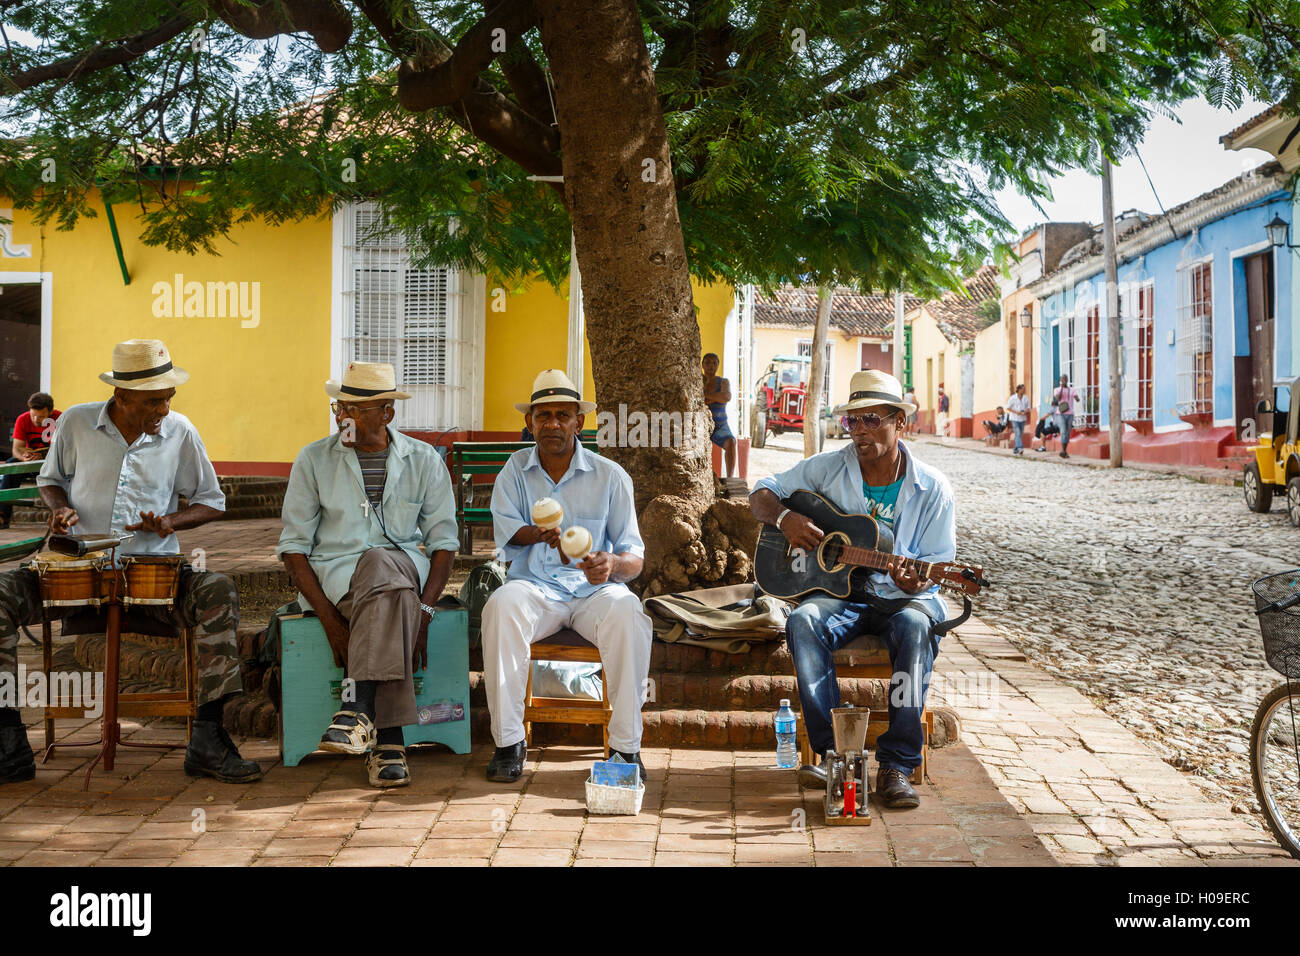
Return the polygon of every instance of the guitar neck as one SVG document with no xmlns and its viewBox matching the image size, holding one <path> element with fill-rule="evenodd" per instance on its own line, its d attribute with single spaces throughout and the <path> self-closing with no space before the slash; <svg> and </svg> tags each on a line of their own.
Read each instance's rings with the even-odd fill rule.
<svg viewBox="0 0 1300 956">
<path fill-rule="evenodd" d="M 914 567 L 922 578 L 931 580 L 931 572 L 934 567 L 933 562 L 925 562 L 909 558 L 904 558 L 894 554 L 856 546 L 844 546 L 838 557 L 844 563 L 884 572 L 891 562 L 900 563 L 904 567 Z"/>
</svg>

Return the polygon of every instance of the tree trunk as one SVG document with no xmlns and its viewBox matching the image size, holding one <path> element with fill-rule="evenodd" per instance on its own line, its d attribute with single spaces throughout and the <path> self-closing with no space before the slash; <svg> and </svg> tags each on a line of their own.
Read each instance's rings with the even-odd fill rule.
<svg viewBox="0 0 1300 956">
<path fill-rule="evenodd" d="M 822 394 L 825 375 L 825 350 L 833 297 L 833 287 L 824 284 L 818 286 L 818 306 L 812 345 L 812 353 L 804 406 L 803 439 L 805 457 L 809 457 L 821 451 L 820 435 L 822 406 L 827 397 Z"/>
<path fill-rule="evenodd" d="M 661 578 L 664 565 L 674 562 L 673 573 L 656 584 L 663 591 L 733 577 L 742 570 L 728 539 L 721 555 L 699 555 L 701 536 L 711 530 L 702 519 L 715 497 L 699 365 L 701 346 L 677 205 L 666 130 L 636 0 L 536 0 L 541 38 L 555 83 L 565 191 L 583 282 L 584 308 L 598 411 L 584 426 L 617 424 L 607 429 L 602 453 L 622 465 L 632 477 L 647 550 L 641 588 Z M 681 422 L 674 439 L 672 422 Z"/>
</svg>

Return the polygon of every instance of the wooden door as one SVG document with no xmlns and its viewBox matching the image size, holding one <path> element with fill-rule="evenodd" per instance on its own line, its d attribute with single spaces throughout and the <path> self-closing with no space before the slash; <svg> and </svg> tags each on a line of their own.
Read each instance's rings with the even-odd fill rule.
<svg viewBox="0 0 1300 956">
<path fill-rule="evenodd" d="M 1272 398 L 1274 371 L 1274 305 L 1273 254 L 1271 250 L 1245 258 L 1244 262 L 1247 293 L 1247 320 L 1250 361 L 1250 395 L 1247 408 L 1238 408 L 1238 422 L 1255 417 L 1255 409 L 1259 401 Z M 1271 428 L 1271 423 L 1257 422 L 1257 430 Z"/>
</svg>

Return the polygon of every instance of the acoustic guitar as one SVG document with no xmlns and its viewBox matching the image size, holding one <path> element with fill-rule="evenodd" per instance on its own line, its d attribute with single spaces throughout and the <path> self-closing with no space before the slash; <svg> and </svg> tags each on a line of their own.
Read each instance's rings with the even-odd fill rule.
<svg viewBox="0 0 1300 956">
<path fill-rule="evenodd" d="M 816 549 L 806 554 L 792 547 L 779 529 L 766 523 L 762 526 L 755 558 L 755 573 L 758 586 L 767 594 L 794 602 L 811 592 L 818 591 L 840 598 L 864 603 L 868 575 L 874 571 L 886 572 L 889 562 L 900 562 L 917 570 L 921 578 L 971 597 L 988 585 L 981 567 L 947 562 L 927 562 L 892 555 L 893 539 L 891 531 L 866 514 L 845 514 L 816 492 L 801 489 L 783 501 L 783 506 L 809 518 L 824 534 Z"/>
</svg>

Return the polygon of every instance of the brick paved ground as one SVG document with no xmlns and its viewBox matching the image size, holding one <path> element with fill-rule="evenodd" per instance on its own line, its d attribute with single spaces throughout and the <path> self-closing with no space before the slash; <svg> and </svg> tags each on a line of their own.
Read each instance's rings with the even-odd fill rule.
<svg viewBox="0 0 1300 956">
<path fill-rule="evenodd" d="M 412 752 L 413 785 L 382 793 L 366 786 L 360 759 L 318 755 L 291 769 L 276 764 L 258 784 L 235 786 L 188 779 L 181 770 L 181 752 L 125 751 L 112 773 L 95 772 L 89 793 L 80 790 L 85 757 L 69 750 L 55 756 L 34 782 L 0 787 L 0 863 L 7 865 L 146 866 L 429 865 L 651 865 L 1051 865 L 1051 856 L 968 751 L 959 745 L 937 753 L 921 807 L 911 812 L 876 809 L 871 827 L 825 827 L 819 801 L 798 791 L 792 771 L 773 770 L 771 753 L 648 749 L 644 755 L 651 777 L 641 814 L 634 817 L 589 817 L 582 804 L 583 784 L 596 751 L 561 746 L 531 751 L 527 772 L 516 785 L 491 784 L 482 777 L 491 747 L 479 746 L 467 757 L 427 747 Z M 244 754 L 274 764 L 275 745 L 267 741 L 243 741 Z M 181 730 L 149 727 L 138 732 L 152 739 L 180 739 Z M 76 736 L 94 734 L 86 726 Z"/>
</svg>

